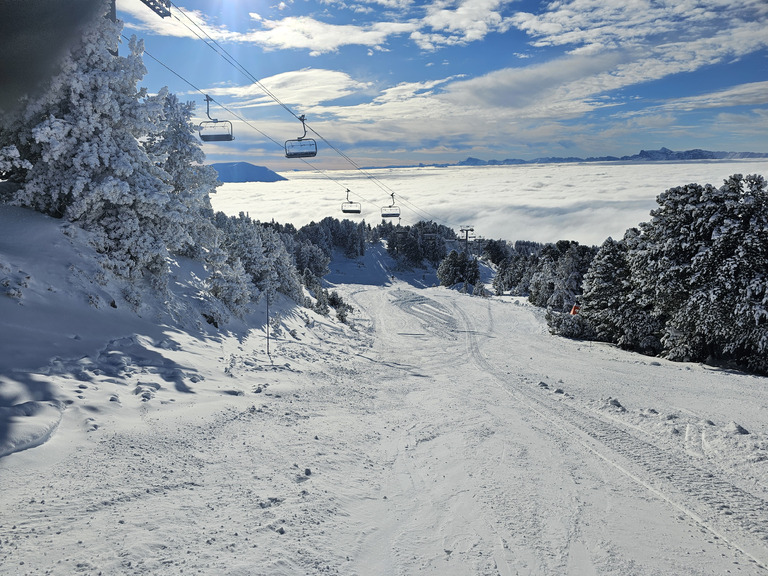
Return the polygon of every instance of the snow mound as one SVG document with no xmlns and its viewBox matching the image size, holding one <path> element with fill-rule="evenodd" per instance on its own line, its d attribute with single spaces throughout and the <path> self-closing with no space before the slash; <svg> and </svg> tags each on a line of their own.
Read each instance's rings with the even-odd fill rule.
<svg viewBox="0 0 768 576">
<path fill-rule="evenodd" d="M 49 440 L 58 427 L 62 417 L 62 413 L 65 408 L 64 404 L 58 401 L 31 401 L 7 407 L 0 407 L 0 430 L 4 431 L 0 436 L 0 457 L 38 446 Z"/>
</svg>

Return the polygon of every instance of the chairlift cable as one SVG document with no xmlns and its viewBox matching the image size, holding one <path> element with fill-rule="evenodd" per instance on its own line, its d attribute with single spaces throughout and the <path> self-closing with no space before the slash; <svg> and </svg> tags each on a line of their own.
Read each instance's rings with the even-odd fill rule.
<svg viewBox="0 0 768 576">
<path fill-rule="evenodd" d="M 187 15 L 185 11 L 175 4 L 171 2 L 178 12 L 182 14 L 188 21 L 208 39 L 207 41 L 190 27 L 174 15 L 175 19 L 206 44 L 211 49 L 218 54 L 260 88 L 270 98 L 298 120 L 299 116 L 295 113 L 272 92 L 256 77 L 241 64 L 222 46 L 191 18 Z"/>
<path fill-rule="evenodd" d="M 255 126 L 249 121 L 220 102 L 212 98 L 209 99 L 214 103 L 240 121 L 257 132 L 277 146 L 282 148 L 283 144 L 275 140 Z M 204 91 L 182 75 L 144 49 L 144 54 L 202 95 L 207 96 Z M 314 170 L 340 186 L 343 190 L 348 191 L 348 186 L 338 180 L 333 178 L 325 171 L 314 165 L 302 157 L 301 161 Z M 367 203 L 375 205 L 372 201 L 355 192 L 351 192 Z M 127 41 L 131 40 L 124 35 L 120 34 Z"/>
<path fill-rule="evenodd" d="M 171 15 L 194 35 L 236 69 L 241 72 L 277 104 L 299 121 L 301 118 L 284 103 L 256 77 L 191 18 L 174 2 L 169 3 L 192 24 L 200 33 L 195 31 L 171 11 Z M 388 195 L 394 193 L 392 189 L 363 168 L 349 156 L 334 145 L 303 120 L 304 130 L 309 130 L 352 166 L 364 175 Z M 214 103 L 279 147 L 283 149 L 283 144 L 274 139 L 259 129 L 250 122 L 221 103 L 211 98 Z M 204 96 L 209 97 L 205 92 L 145 50 L 145 54 Z M 398 194 L 402 203 L 418 216 L 427 218 L 434 221 L 440 220 Z M 326 171 L 315 166 L 304 158 L 297 158 L 314 170 L 318 172 L 344 189 L 349 190 L 346 185 L 328 175 Z M 367 203 L 379 206 L 358 193 L 351 192 Z"/>
<path fill-rule="evenodd" d="M 202 34 L 205 39 L 174 15 L 175 19 L 234 67 L 260 88 L 263 92 L 295 118 L 301 121 L 305 131 L 309 130 L 314 134 L 349 164 L 364 175 L 388 195 L 394 192 L 391 188 L 369 173 L 348 155 L 333 144 L 309 125 L 303 117 L 298 115 L 283 102 L 254 75 L 233 56 L 216 40 L 190 17 L 187 13 L 172 1 L 172 6 Z M 420 216 L 425 215 L 432 219 L 436 218 L 406 201 L 412 211 Z"/>
</svg>

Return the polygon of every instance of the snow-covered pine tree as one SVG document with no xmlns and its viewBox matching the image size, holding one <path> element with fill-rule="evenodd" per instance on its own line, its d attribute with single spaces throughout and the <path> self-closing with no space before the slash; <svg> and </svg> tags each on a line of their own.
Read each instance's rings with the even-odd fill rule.
<svg viewBox="0 0 768 576">
<path fill-rule="evenodd" d="M 294 242 L 294 248 L 293 252 L 296 269 L 302 271 L 303 276 L 310 280 L 313 278 L 321 278 L 329 273 L 330 257 L 325 254 L 321 249 L 311 242 L 297 239 Z M 309 286 L 305 281 L 305 286 Z"/>
<path fill-rule="evenodd" d="M 497 296 L 502 296 L 507 289 L 507 277 L 510 267 L 510 258 L 509 257 L 501 259 L 497 266 L 496 272 L 493 278 L 492 284 L 494 292 Z"/>
<path fill-rule="evenodd" d="M 657 197 L 658 208 L 651 212 L 651 221 L 641 224 L 643 250 L 633 252 L 632 261 L 633 278 L 640 293 L 652 301 L 654 313 L 665 326 L 665 334 L 663 338 L 665 354 L 676 360 L 691 360 L 706 357 L 706 335 L 702 333 L 685 313 L 686 303 L 692 293 L 693 260 L 700 250 L 706 249 L 708 223 L 701 219 L 701 200 L 703 195 L 710 195 L 717 192 L 711 185 L 690 184 L 669 189 Z"/>
<path fill-rule="evenodd" d="M 675 317 L 678 330 L 702 335 L 707 353 L 717 358 L 734 361 L 759 372 L 768 372 L 768 197 L 765 179 L 761 176 L 736 174 L 727 179 L 721 188 L 706 187 L 697 209 L 697 231 L 703 245 L 692 260 L 691 291 Z"/>
<path fill-rule="evenodd" d="M 301 278 L 296 269 L 292 255 L 288 251 L 279 234 L 269 226 L 258 225 L 258 230 L 261 236 L 261 240 L 267 260 L 267 266 L 274 273 L 271 277 L 269 286 L 263 285 L 256 281 L 256 286 L 265 291 L 268 287 L 287 296 L 296 302 L 300 302 L 304 299 Z"/>
<path fill-rule="evenodd" d="M 582 291 L 582 283 L 584 275 L 588 270 L 595 253 L 591 247 L 573 242 L 557 261 L 554 272 L 554 281 L 553 292 L 547 300 L 547 307 L 557 311 L 569 312 Z"/>
<path fill-rule="evenodd" d="M 192 102 L 181 103 L 177 96 L 163 89 L 157 95 L 150 97 L 149 101 L 158 103 L 163 109 L 157 132 L 150 135 L 144 142 L 144 147 L 151 160 L 167 174 L 166 183 L 171 186 L 169 209 L 178 215 L 180 228 L 184 233 L 179 235 L 174 244 L 168 246 L 169 250 L 203 260 L 216 235 L 210 198 L 219 185 L 217 172 L 211 166 L 203 165 L 205 158 L 200 142 L 195 136 L 196 129 L 191 120 L 194 107 Z"/>
<path fill-rule="evenodd" d="M 529 288 L 529 301 L 536 306 L 545 307 L 549 299 L 554 294 L 557 263 L 557 260 L 561 257 L 562 253 L 555 244 L 546 244 L 540 254 L 534 271 L 531 276 Z"/>
<path fill-rule="evenodd" d="M 298 302 L 303 302 L 301 279 L 296 270 L 292 256 L 288 252 L 279 234 L 271 227 L 252 220 L 249 216 L 241 213 L 236 217 L 229 217 L 219 211 L 215 216 L 216 225 L 225 235 L 225 245 L 230 257 L 230 263 L 239 258 L 244 269 L 251 279 L 254 291 L 253 296 L 254 300 L 258 300 L 264 291 L 278 291 Z"/>
<path fill-rule="evenodd" d="M 164 181 L 166 174 L 150 161 L 138 140 L 156 131 L 156 110 L 146 102 L 146 91 L 136 88 L 145 71 L 141 56 L 143 49 L 141 42 L 131 39 L 128 56 L 115 56 L 121 25 L 99 16 L 84 29 L 82 38 L 63 59 L 59 70 L 42 94 L 26 101 L 19 114 L 4 130 L 3 144 L 14 145 L 19 153 L 19 161 L 32 168 L 17 169 L 9 176 L 21 187 L 14 193 L 13 202 L 73 222 L 93 232 L 97 249 L 105 255 L 104 265 L 129 278 L 149 269 L 155 276 L 163 276 L 166 270 L 167 245 L 174 243 L 180 232 L 174 211 L 170 209 L 170 187 Z"/>
<path fill-rule="evenodd" d="M 625 298 L 619 298 L 616 320 L 621 332 L 617 343 L 620 347 L 649 355 L 656 355 L 662 351 L 661 337 L 664 321 L 655 311 L 655 286 L 644 276 L 647 250 L 646 239 L 638 228 L 629 228 L 620 242 L 626 247 L 630 276 L 629 290 Z"/>
<path fill-rule="evenodd" d="M 590 323 L 598 340 L 617 343 L 622 332 L 618 314 L 619 309 L 626 299 L 631 289 L 629 267 L 627 262 L 626 245 L 622 242 L 618 242 L 609 237 L 601 246 L 583 280 L 583 292 L 580 299 L 581 306 L 579 314 Z"/>
<path fill-rule="evenodd" d="M 206 281 L 207 289 L 212 296 L 220 301 L 233 313 L 237 316 L 241 316 L 246 313 L 248 303 L 252 300 L 254 288 L 250 277 L 243 267 L 239 258 L 231 258 L 223 245 L 225 234 L 217 229 L 217 233 L 206 258 L 210 273 Z M 208 313 L 209 321 L 217 326 L 225 322 L 227 312 L 212 306 Z"/>
<path fill-rule="evenodd" d="M 491 240 L 486 241 L 483 248 L 483 257 L 491 261 L 493 264 L 498 265 L 509 256 L 509 251 L 507 243 L 502 240 Z"/>
<path fill-rule="evenodd" d="M 454 250 L 452 250 L 441 263 L 438 267 L 436 275 L 442 286 L 448 287 L 452 286 L 461 280 L 461 274 L 459 262 L 459 254 Z"/>
</svg>

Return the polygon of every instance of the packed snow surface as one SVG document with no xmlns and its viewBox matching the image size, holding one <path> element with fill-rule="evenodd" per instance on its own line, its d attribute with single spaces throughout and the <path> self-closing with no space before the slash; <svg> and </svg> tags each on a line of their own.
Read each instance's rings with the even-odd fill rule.
<svg viewBox="0 0 768 576">
<path fill-rule="evenodd" d="M 605 344 L 567 340 L 548 334 L 542 311 L 512 297 L 480 298 L 437 287 L 433 271 L 397 271 L 381 246 L 371 246 L 359 260 L 335 259 L 327 283 L 355 307 L 348 325 L 281 302 L 271 306 L 270 355 L 266 353 L 265 306 L 219 331 L 204 322 L 190 302 L 203 271 L 190 261 L 174 262 L 173 298 L 168 302 L 145 301 L 136 313 L 123 298 L 119 281 L 105 276 L 96 283 L 97 267 L 81 231 L 62 228 L 60 222 L 25 210 L 0 208 L 0 326 L 0 571 L 4 574 L 412 575 L 615 574 L 764 574 L 768 573 L 768 379 L 730 371 L 639 356 Z"/>
</svg>

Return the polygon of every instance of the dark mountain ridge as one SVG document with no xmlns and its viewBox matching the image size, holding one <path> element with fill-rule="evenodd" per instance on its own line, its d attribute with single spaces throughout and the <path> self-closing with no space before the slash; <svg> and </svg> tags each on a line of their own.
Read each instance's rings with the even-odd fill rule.
<svg viewBox="0 0 768 576">
<path fill-rule="evenodd" d="M 215 163 L 210 165 L 217 171 L 219 181 L 229 183 L 256 182 L 274 182 L 288 179 L 263 166 L 254 165 L 247 162 L 227 162 L 225 163 Z"/>
</svg>

